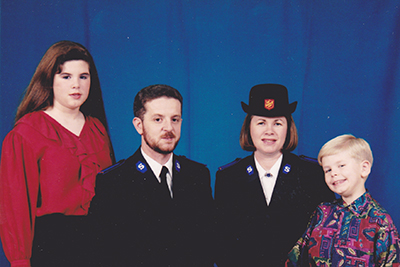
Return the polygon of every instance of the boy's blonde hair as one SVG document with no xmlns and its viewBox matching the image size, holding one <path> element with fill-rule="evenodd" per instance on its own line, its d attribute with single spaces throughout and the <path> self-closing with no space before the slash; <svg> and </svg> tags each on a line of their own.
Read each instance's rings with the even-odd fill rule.
<svg viewBox="0 0 400 267">
<path fill-rule="evenodd" d="M 350 134 L 344 134 L 332 139 L 323 145 L 318 155 L 318 162 L 322 167 L 322 158 L 326 156 L 333 155 L 347 150 L 353 158 L 362 161 L 366 160 L 370 162 L 371 166 L 373 162 L 373 157 L 371 149 L 369 145 L 365 140 L 361 138 L 357 138 Z"/>
</svg>

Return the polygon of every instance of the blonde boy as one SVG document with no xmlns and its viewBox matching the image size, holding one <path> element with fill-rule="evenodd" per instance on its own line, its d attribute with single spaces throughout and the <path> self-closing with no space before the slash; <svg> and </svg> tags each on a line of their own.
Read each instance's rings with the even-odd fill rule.
<svg viewBox="0 0 400 267">
<path fill-rule="evenodd" d="M 318 206 L 311 218 L 306 231 L 289 253 L 285 266 L 400 266 L 400 260 L 399 235 L 392 219 L 385 209 L 374 200 L 365 188 L 365 183 L 371 170 L 373 158 L 369 144 L 363 139 L 348 134 L 339 136 L 329 141 L 322 147 L 318 156 L 318 161 L 325 173 L 325 181 L 330 189 L 342 198 L 332 203 L 323 203 Z"/>
</svg>

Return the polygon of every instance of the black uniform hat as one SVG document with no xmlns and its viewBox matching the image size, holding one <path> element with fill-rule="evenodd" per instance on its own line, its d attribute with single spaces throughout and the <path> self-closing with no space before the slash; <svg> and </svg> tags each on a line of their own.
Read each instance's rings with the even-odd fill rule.
<svg viewBox="0 0 400 267">
<path fill-rule="evenodd" d="M 297 104 L 297 100 L 289 105 L 288 98 L 288 92 L 286 87 L 282 85 L 276 84 L 262 84 L 252 87 L 249 96 L 249 105 L 248 105 L 241 101 L 242 108 L 245 112 L 251 115 L 255 115 L 269 117 L 273 117 L 286 116 L 291 114 L 295 111 Z"/>
</svg>

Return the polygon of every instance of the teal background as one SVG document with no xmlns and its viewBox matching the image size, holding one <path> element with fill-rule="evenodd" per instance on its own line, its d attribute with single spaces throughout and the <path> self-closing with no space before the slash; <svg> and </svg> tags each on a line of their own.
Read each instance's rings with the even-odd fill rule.
<svg viewBox="0 0 400 267">
<path fill-rule="evenodd" d="M 92 52 L 99 73 L 111 136 L 117 160 L 131 156 L 140 144 L 140 139 L 131 123 L 133 98 L 140 89 L 150 84 L 163 83 L 177 88 L 184 96 L 182 138 L 176 152 L 208 165 L 214 186 L 216 169 L 238 157 L 249 155 L 239 146 L 239 132 L 245 115 L 240 106 L 241 101 L 248 103 L 248 94 L 252 86 L 261 83 L 279 83 L 288 87 L 290 102 L 299 101 L 294 117 L 299 133 L 299 145 L 295 153 L 316 157 L 321 146 L 331 138 L 344 133 L 350 133 L 366 139 L 371 145 L 375 159 L 372 171 L 366 185 L 375 198 L 389 211 L 399 228 L 400 224 L 399 178 L 400 78 L 399 68 L 400 22 L 399 2 L 388 0 L 347 0 L 325 1 L 297 0 L 220 0 L 216 1 L 206 0 L 89 0 L 47 1 L 2 0 L 0 12 L 1 19 L 0 88 L 0 140 L 11 130 L 16 109 L 39 61 L 49 46 L 58 41 L 66 39 L 82 43 Z M 0 252 L 0 267 L 9 265 Z"/>
</svg>

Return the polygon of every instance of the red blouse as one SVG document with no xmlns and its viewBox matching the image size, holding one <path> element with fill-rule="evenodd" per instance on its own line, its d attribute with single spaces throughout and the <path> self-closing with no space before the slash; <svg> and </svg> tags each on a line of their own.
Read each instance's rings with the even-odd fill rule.
<svg viewBox="0 0 400 267">
<path fill-rule="evenodd" d="M 26 115 L 19 120 L 13 129 L 6 137 L 3 143 L 0 167 L 0 235 L 5 253 L 12 266 L 30 266 L 30 261 L 35 223 L 35 217 L 55 213 L 61 213 L 67 215 L 86 215 L 94 192 L 96 174 L 102 169 L 111 165 L 109 137 L 104 127 L 98 119 L 86 116 L 86 122 L 79 136 L 72 133 L 43 111 L 38 111 Z"/>
</svg>

